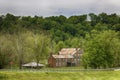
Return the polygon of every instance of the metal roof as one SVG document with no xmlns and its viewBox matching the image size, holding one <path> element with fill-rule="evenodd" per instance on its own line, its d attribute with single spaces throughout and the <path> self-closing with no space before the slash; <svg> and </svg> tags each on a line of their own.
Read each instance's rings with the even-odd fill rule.
<svg viewBox="0 0 120 80">
<path fill-rule="evenodd" d="M 24 67 L 37 67 L 37 63 L 35 62 L 32 62 L 22 65 Z M 38 64 L 39 67 L 45 66 L 42 64 Z"/>
<path fill-rule="evenodd" d="M 59 50 L 59 54 L 62 55 L 66 55 L 70 54 L 71 55 L 75 54 L 79 49 L 80 51 L 80 48 L 63 48 L 63 50 L 62 48 L 60 52 Z"/>
<path fill-rule="evenodd" d="M 55 58 L 75 58 L 71 55 L 51 55 Z"/>
</svg>

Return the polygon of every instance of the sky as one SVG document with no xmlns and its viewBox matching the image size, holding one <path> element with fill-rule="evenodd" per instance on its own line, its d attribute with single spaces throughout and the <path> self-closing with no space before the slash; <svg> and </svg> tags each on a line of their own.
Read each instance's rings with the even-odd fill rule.
<svg viewBox="0 0 120 80">
<path fill-rule="evenodd" d="M 13 15 L 26 16 L 36 16 L 34 15 L 41 16 L 53 16 L 64 15 L 66 16 L 79 15 L 93 13 L 98 14 L 104 12 L 108 14 L 117 13 L 119 16 L 120 12 L 120 0 L 0 0 L 0 15 L 4 15 L 8 13 L 15 14 Z"/>
</svg>

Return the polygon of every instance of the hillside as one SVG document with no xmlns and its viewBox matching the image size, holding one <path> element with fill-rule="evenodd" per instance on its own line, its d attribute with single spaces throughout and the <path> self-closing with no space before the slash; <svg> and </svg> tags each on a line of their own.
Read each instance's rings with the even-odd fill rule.
<svg viewBox="0 0 120 80">
<path fill-rule="evenodd" d="M 36 62 L 45 64 L 47 67 L 48 56 L 51 54 L 55 54 L 63 48 L 80 48 L 84 50 L 84 53 L 81 59 L 81 63 L 84 68 L 105 68 L 120 67 L 120 17 L 116 13 L 112 14 L 101 13 L 97 15 L 93 13 L 80 15 L 76 15 L 68 17 L 67 17 L 63 15 L 46 17 L 38 16 L 30 17 L 32 16 L 15 16 L 11 14 L 8 13 L 8 14 L 0 16 L 0 62 L 0 69 L 5 68 L 10 68 L 11 66 L 14 68 L 22 68 L 22 64 L 27 63 L 32 61 L 36 61 Z M 88 16 L 90 19 L 89 21 L 87 18 Z"/>
</svg>

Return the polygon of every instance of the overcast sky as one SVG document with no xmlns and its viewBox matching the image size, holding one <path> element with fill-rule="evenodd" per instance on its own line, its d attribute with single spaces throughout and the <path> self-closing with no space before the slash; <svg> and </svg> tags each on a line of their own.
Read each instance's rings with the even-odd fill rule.
<svg viewBox="0 0 120 80">
<path fill-rule="evenodd" d="M 65 15 L 65 16 L 78 15 L 92 13 L 94 13 L 99 14 L 97 13 L 105 12 L 109 14 L 114 13 L 120 14 L 120 0 L 0 0 L 0 15 L 3 14 L 10 13 L 16 15 L 32 16 L 36 15 L 41 16 L 48 16 Z"/>
</svg>

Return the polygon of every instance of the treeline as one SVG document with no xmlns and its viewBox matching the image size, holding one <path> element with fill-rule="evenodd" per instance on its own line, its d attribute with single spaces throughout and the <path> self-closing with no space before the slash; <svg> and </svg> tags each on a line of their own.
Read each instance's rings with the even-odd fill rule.
<svg viewBox="0 0 120 80">
<path fill-rule="evenodd" d="M 68 18 L 62 15 L 58 16 L 45 17 L 33 16 L 35 17 L 27 16 L 15 16 L 11 14 L 7 14 L 4 16 L 5 15 L 0 16 L 0 31 L 6 31 L 12 34 L 13 33 L 18 32 L 18 30 L 24 31 L 22 30 L 24 29 L 28 29 L 34 31 L 38 33 L 39 32 L 44 32 L 45 34 L 49 34 L 53 35 L 51 36 L 56 42 L 60 40 L 64 41 L 70 37 L 85 37 L 87 33 L 90 34 L 91 34 L 92 30 L 102 31 L 105 30 L 111 30 L 120 31 L 120 16 L 119 16 L 116 14 L 111 14 L 109 15 L 105 13 L 102 13 L 97 15 L 93 13 L 91 13 L 87 15 L 86 14 L 77 16 L 72 16 L 68 17 Z"/>
<path fill-rule="evenodd" d="M 79 47 L 84 49 L 85 51 L 82 58 L 82 65 L 86 68 L 102 68 L 119 67 L 120 65 L 120 16 L 116 14 L 111 14 L 101 13 L 97 15 L 93 13 L 81 15 L 66 17 L 62 15 L 58 16 L 43 17 L 37 16 L 32 17 L 30 16 L 15 16 L 11 14 L 1 15 L 0 18 L 0 62 L 0 68 L 3 68 L 7 66 L 13 61 L 16 66 L 20 65 L 20 69 L 23 63 L 35 60 L 36 62 L 40 62 L 41 61 L 43 57 L 48 57 L 51 53 L 55 53 L 64 47 Z"/>
</svg>

